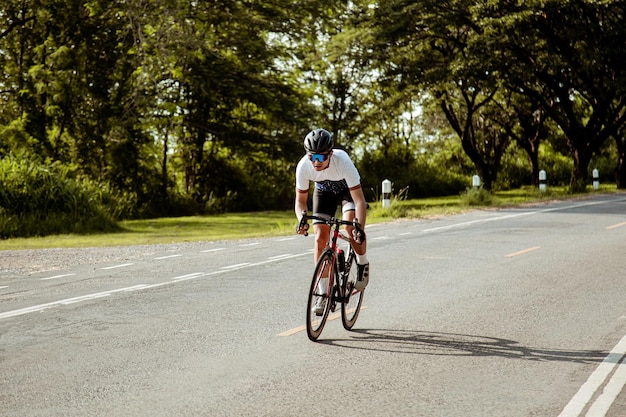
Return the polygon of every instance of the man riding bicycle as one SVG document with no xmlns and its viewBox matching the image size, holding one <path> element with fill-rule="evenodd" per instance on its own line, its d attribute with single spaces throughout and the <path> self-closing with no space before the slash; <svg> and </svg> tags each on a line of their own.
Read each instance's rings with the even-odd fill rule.
<svg viewBox="0 0 626 417">
<path fill-rule="evenodd" d="M 333 149 L 334 144 L 331 133 L 323 129 L 315 129 L 308 133 L 304 140 L 304 146 L 306 153 L 299 162 L 296 169 L 296 186 L 295 213 L 299 222 L 307 208 L 307 204 L 310 182 L 315 182 L 313 197 L 313 215 L 323 217 L 334 217 L 339 204 L 341 204 L 343 220 L 352 221 L 357 218 L 362 230 L 365 226 L 367 205 L 362 188 L 358 171 L 347 153 L 339 149 Z M 355 251 L 358 269 L 358 279 L 354 287 L 358 290 L 363 290 L 369 282 L 369 265 L 366 255 L 365 232 L 357 234 L 353 227 L 346 227 L 346 231 L 351 238 L 351 245 Z M 330 233 L 330 226 L 315 220 L 313 226 L 315 237 L 314 262 L 316 262 L 329 241 Z M 298 227 L 297 234 L 303 234 L 307 232 L 308 224 Z"/>
</svg>

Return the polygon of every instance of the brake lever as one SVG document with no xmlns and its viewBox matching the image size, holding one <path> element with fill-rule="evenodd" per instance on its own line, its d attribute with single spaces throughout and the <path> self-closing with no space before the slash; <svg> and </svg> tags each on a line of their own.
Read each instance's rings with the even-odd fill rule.
<svg viewBox="0 0 626 417">
<path fill-rule="evenodd" d="M 355 230 L 354 233 L 355 242 L 356 241 L 360 244 L 362 244 L 365 240 L 365 234 L 357 218 L 355 218 L 353 222 Z"/>
<path fill-rule="evenodd" d="M 303 236 L 308 236 L 308 232 L 309 226 L 308 222 L 307 213 L 305 209 L 302 213 L 302 216 L 298 225 L 297 228 L 296 232 L 299 232 L 303 227 L 305 231 Z"/>
</svg>

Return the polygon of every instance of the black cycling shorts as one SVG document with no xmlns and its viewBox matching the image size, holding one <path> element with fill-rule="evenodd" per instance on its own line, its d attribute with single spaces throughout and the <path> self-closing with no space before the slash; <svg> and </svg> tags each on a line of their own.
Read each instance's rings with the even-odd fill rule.
<svg viewBox="0 0 626 417">
<path fill-rule="evenodd" d="M 342 213 L 352 210 L 355 210 L 355 205 L 351 196 L 349 189 L 346 188 L 344 192 L 338 193 L 323 191 L 315 188 L 313 194 L 313 213 L 315 216 L 326 217 L 330 218 L 335 216 L 338 207 L 341 203 Z M 315 221 L 312 223 L 319 223 L 319 221 Z"/>
</svg>

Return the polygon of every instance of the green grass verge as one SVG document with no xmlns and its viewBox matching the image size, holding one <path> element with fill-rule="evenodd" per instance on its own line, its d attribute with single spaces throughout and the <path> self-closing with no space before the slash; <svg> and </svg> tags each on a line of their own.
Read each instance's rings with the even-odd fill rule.
<svg viewBox="0 0 626 417">
<path fill-rule="evenodd" d="M 272 237 L 289 235 L 294 233 L 296 222 L 293 211 L 268 211 L 266 212 L 225 214 L 212 216 L 201 216 L 124 221 L 120 223 L 122 230 L 118 232 L 86 235 L 61 235 L 0 240 L 0 250 L 38 249 L 47 248 L 115 246 L 225 240 L 232 240 L 256 237 Z M 469 210 L 489 208 L 501 208 L 524 204 L 538 203 L 561 199 L 583 198 L 599 193 L 614 193 L 619 192 L 614 185 L 605 185 L 598 191 L 575 195 L 569 194 L 565 188 L 550 188 L 548 192 L 541 193 L 532 187 L 495 193 L 486 201 L 482 198 L 473 199 L 472 190 L 457 196 L 453 196 L 412 200 L 392 200 L 390 208 L 383 208 L 380 202 L 371 204 L 367 220 L 368 224 L 405 219 L 431 218 L 461 213 Z"/>
</svg>

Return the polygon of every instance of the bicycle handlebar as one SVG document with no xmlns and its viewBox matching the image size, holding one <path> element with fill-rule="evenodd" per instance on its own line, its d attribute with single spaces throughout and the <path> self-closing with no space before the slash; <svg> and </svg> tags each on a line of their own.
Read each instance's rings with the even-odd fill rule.
<svg viewBox="0 0 626 417">
<path fill-rule="evenodd" d="M 337 227 L 341 225 L 354 226 L 355 230 L 355 240 L 363 242 L 365 239 L 365 232 L 356 218 L 352 221 L 348 221 L 341 219 L 333 217 L 323 217 L 312 215 L 308 215 L 306 210 L 302 211 L 302 216 L 298 225 L 295 232 L 297 232 L 303 228 L 305 229 L 304 235 L 308 237 L 308 227 L 309 229 L 308 219 L 317 220 L 322 222 L 330 226 L 335 226 Z"/>
</svg>

